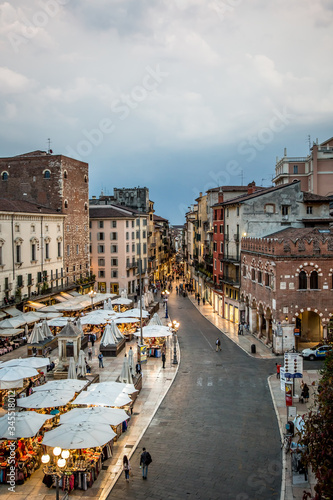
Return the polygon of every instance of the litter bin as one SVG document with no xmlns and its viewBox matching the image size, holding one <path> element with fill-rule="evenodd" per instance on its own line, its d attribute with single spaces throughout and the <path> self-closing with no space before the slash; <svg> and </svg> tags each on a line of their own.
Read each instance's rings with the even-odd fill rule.
<svg viewBox="0 0 333 500">
<path fill-rule="evenodd" d="M 251 353 L 255 354 L 256 352 L 256 346 L 257 345 L 253 344 L 251 346 Z"/>
<path fill-rule="evenodd" d="M 286 430 L 287 434 L 292 435 L 290 436 L 294 436 L 294 423 L 292 421 L 288 421 L 286 425 Z"/>
</svg>

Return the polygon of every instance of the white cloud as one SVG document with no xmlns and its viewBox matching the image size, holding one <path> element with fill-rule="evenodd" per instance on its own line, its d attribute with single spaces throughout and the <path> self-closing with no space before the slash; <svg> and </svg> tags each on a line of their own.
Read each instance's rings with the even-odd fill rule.
<svg viewBox="0 0 333 500">
<path fill-rule="evenodd" d="M 35 86 L 35 81 L 31 80 L 25 76 L 6 67 L 0 67 L 0 93 L 7 94 L 21 94 L 25 92 Z"/>
</svg>

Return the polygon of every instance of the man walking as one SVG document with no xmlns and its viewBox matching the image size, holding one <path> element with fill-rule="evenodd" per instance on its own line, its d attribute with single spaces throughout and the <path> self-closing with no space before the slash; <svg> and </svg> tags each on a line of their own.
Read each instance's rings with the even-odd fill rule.
<svg viewBox="0 0 333 500">
<path fill-rule="evenodd" d="M 216 352 L 221 351 L 221 343 L 220 338 L 217 338 L 216 343 Z"/>
<path fill-rule="evenodd" d="M 164 347 L 164 351 L 162 347 L 162 354 L 161 356 L 163 365 L 162 366 L 163 370 L 165 368 L 166 356 L 165 348 Z"/>
<path fill-rule="evenodd" d="M 143 448 L 143 453 L 141 454 L 140 461 L 140 469 L 142 466 L 142 475 L 143 479 L 147 479 L 148 469 L 149 464 L 153 461 L 152 460 L 150 453 L 146 451 L 146 448 Z"/>
<path fill-rule="evenodd" d="M 98 356 L 99 364 L 99 368 L 104 368 L 103 359 L 103 354 L 100 352 Z"/>
</svg>

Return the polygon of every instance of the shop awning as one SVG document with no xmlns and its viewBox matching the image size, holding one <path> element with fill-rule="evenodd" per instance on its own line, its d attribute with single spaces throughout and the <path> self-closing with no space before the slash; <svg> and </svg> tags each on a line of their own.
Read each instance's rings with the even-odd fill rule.
<svg viewBox="0 0 333 500">
<path fill-rule="evenodd" d="M 0 336 L 1 338 L 10 337 L 14 337 L 19 335 L 24 332 L 24 329 L 20 328 L 9 328 L 7 329 L 1 329 L 0 332 Z"/>
<path fill-rule="evenodd" d="M 105 444 L 113 439 L 116 435 L 110 425 L 99 423 L 97 426 L 93 423 L 68 424 L 62 424 L 57 428 L 45 433 L 42 443 L 44 445 L 53 447 L 57 446 L 66 449 L 75 449 L 92 448 L 105 445 Z"/>
</svg>

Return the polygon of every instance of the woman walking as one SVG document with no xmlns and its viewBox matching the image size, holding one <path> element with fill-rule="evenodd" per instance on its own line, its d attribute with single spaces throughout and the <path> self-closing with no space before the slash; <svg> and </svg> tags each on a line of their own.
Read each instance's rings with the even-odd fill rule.
<svg viewBox="0 0 333 500">
<path fill-rule="evenodd" d="M 123 460 L 123 469 L 125 473 L 125 478 L 128 483 L 129 481 L 129 476 L 130 470 L 131 468 L 130 463 L 126 455 L 124 455 Z"/>
</svg>

